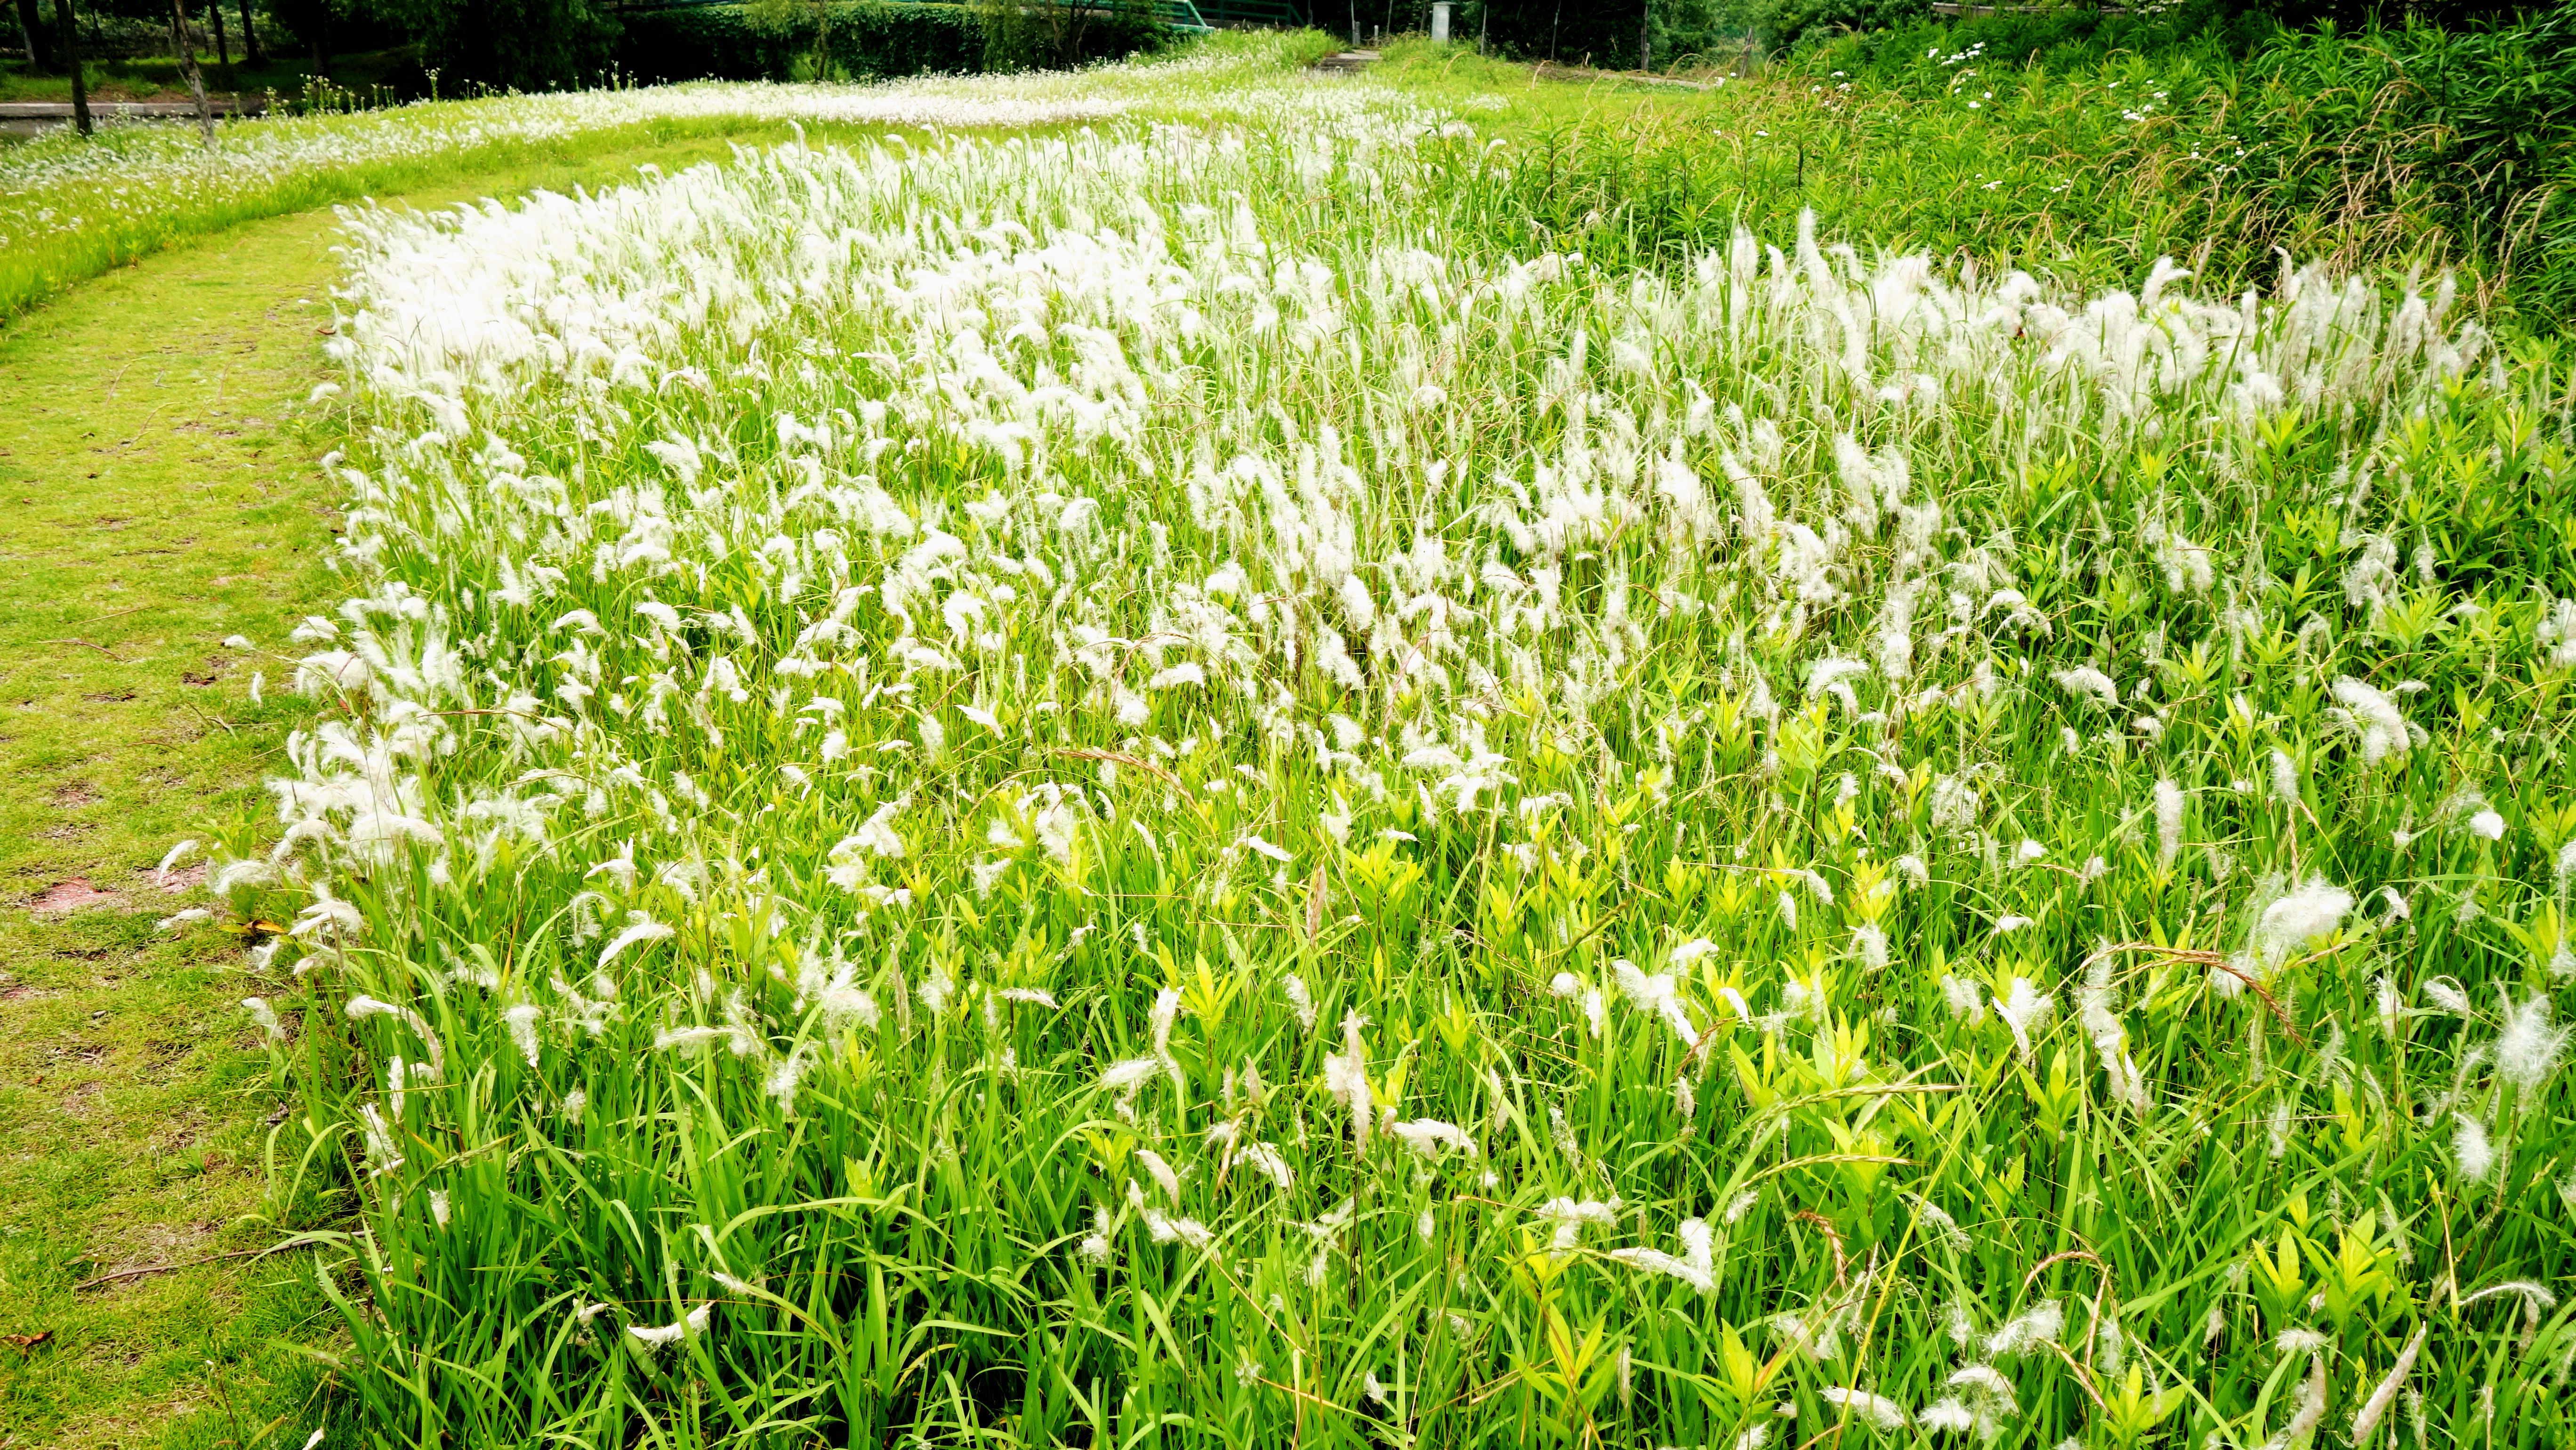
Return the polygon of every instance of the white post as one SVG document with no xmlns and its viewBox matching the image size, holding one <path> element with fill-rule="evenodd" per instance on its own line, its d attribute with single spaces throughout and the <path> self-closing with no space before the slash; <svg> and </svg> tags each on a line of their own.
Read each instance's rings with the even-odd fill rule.
<svg viewBox="0 0 2576 1450">
<path fill-rule="evenodd" d="M 1445 44 L 1450 40 L 1452 0 L 1434 0 L 1430 8 L 1431 39 L 1434 43 Z"/>
</svg>

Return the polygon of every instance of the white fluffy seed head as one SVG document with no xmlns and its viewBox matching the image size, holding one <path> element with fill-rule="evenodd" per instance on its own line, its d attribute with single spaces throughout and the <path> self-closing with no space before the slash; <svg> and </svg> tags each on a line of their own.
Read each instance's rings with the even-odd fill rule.
<svg viewBox="0 0 2576 1450">
<path fill-rule="evenodd" d="M 2537 1092 L 2554 1072 L 2569 1035 L 2569 1029 L 2552 1027 L 2552 1001 L 2544 994 L 2535 993 L 2519 1006 L 2509 1009 L 2494 1048 L 2497 1071 L 2527 1097 Z"/>
<path fill-rule="evenodd" d="M 2478 1119 L 2462 1114 L 2455 1125 L 2452 1147 L 2455 1164 L 2461 1178 L 2470 1184 L 2483 1184 L 2494 1171 L 2495 1156 L 2486 1125 Z"/>
<path fill-rule="evenodd" d="M 2388 757 L 2405 755 L 2411 747 L 2410 732 L 2403 715 L 2385 693 L 2358 678 L 2342 676 L 2333 683 L 2332 694 L 2351 716 L 2353 731 L 2359 738 L 2365 766 L 2375 766 Z"/>
<path fill-rule="evenodd" d="M 2351 894 L 2317 876 L 2264 907 L 2254 931 L 2254 945 L 2265 971 L 2278 968 L 2290 954 L 2335 929 L 2354 903 Z"/>
<path fill-rule="evenodd" d="M 2181 850 L 2185 799 L 2179 785 L 2169 777 L 2157 781 L 2153 789 L 2153 805 L 2159 844 L 2159 866 L 2169 869 L 2175 864 Z"/>
</svg>

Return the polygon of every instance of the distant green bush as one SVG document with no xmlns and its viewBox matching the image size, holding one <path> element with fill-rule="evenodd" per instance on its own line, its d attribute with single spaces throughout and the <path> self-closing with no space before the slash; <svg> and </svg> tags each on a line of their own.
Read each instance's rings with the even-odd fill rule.
<svg viewBox="0 0 2576 1450">
<path fill-rule="evenodd" d="M 735 4 L 694 6 L 628 13 L 620 59 L 623 69 L 643 80 L 869 78 L 1072 66 L 1160 48 L 1168 32 L 1147 8 L 1115 1 L 1094 6 L 883 3 L 879 0 L 829 0 L 828 6 L 758 7 Z"/>
<path fill-rule="evenodd" d="M 2273 281 L 2282 255 L 2350 267 L 2419 265 L 2457 270 L 2481 301 L 2543 328 L 2576 318 L 2576 7 L 2451 30 L 2420 24 L 2395 29 L 2279 28 L 2266 18 L 2187 6 L 2157 17 L 2057 11 L 1837 34 L 1800 46 L 1766 72 L 1712 95 L 1713 116 L 1694 127 L 1637 122 L 1541 139 L 1525 150 L 1493 212 L 1504 248 L 1568 247 L 1616 263 L 1652 256 L 1678 263 L 1724 243 L 1738 223 L 1776 235 L 1812 208 L 1828 228 L 1888 245 L 2008 263 L 2085 287 L 2140 284 L 2157 257 L 2171 257 L 2216 289 Z"/>
<path fill-rule="evenodd" d="M 2210 181 L 2239 200 L 2244 240 L 2261 249 L 2297 238 L 2350 264 L 2409 256 L 2467 265 L 2510 280 L 2514 306 L 2549 318 L 2576 316 L 2576 10 L 2562 5 L 2445 26 L 2281 28 L 2257 9 L 2190 5 L 2156 16 L 2057 10 L 1843 35 L 1802 48 L 1795 68 L 1816 79 L 1861 79 L 1921 97 L 1957 93 L 1964 73 L 1981 73 L 1980 87 L 2053 88 L 2126 78 L 2131 96 L 2160 95 L 2156 119 L 2130 126 L 2145 145 L 2156 135 L 2196 156 L 2226 155 L 2231 166 Z"/>
<path fill-rule="evenodd" d="M 763 24 L 743 5 L 703 5 L 633 13 L 627 17 L 620 66 L 645 82 L 706 78 L 739 80 L 796 78 L 802 68 L 810 75 L 818 25 L 811 9 L 800 6 L 797 19 L 781 25 Z M 826 31 L 830 63 L 851 78 L 980 71 L 984 44 L 982 19 L 975 11 L 960 5 L 856 3 L 830 3 Z"/>
<path fill-rule="evenodd" d="M 2184 59 L 2205 67 L 2223 67 L 2243 60 L 2279 33 L 2281 24 L 2262 6 L 2199 0 L 2186 0 L 2144 11 L 2057 5 L 1954 19 L 1933 15 L 1928 3 L 1876 25 L 1833 23 L 1765 26 L 1764 35 L 1802 70 L 1834 72 L 1881 84 L 1947 83 L 1961 56 L 2061 75 L 2127 58 Z M 1740 6 L 1747 14 L 1771 13 L 1785 20 L 1838 0 L 1714 0 Z"/>
<path fill-rule="evenodd" d="M 2420 207 L 2440 222 L 2462 254 L 2511 275 L 2517 306 L 2556 320 L 2576 317 L 2576 11 L 2560 5 L 2518 22 L 2454 31 L 2423 25 L 2348 33 L 2329 29 L 2284 33 L 2256 54 L 2249 69 L 2259 97 L 2247 117 L 2272 164 L 2263 179 L 2281 208 L 2331 215 L 2345 229 L 2366 232 L 2373 217 Z"/>
<path fill-rule="evenodd" d="M 978 10 L 984 21 L 984 69 L 999 72 L 1064 68 L 1161 49 L 1169 37 L 1168 28 L 1143 0 L 1101 0 L 1097 3 L 1021 3 L 1017 0 L 987 0 Z"/>
<path fill-rule="evenodd" d="M 527 91 L 569 89 L 595 83 L 615 52 L 620 30 L 615 13 L 591 0 L 377 0 L 370 14 L 399 21 L 420 47 L 425 65 L 440 70 L 451 88 L 471 83 Z"/>
</svg>

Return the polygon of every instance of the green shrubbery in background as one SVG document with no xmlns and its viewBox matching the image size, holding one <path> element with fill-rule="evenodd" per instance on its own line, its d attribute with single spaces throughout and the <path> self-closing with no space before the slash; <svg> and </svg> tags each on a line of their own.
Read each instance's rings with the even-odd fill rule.
<svg viewBox="0 0 2576 1450">
<path fill-rule="evenodd" d="M 648 80 L 712 77 L 728 79 L 847 79 L 1066 67 L 1158 49 L 1167 35 L 1163 24 L 1144 6 L 889 4 L 879 0 L 787 0 L 780 4 L 697 6 L 636 13 L 626 18 L 620 68 Z"/>
<path fill-rule="evenodd" d="M 2557 5 L 2439 25 L 2281 27 L 2263 7 L 2187 5 L 2156 15 L 2058 9 L 1809 37 L 1795 67 L 1811 77 L 1863 80 L 1918 98 L 1956 92 L 1962 68 L 1982 70 L 1987 87 L 2006 75 L 2025 88 L 2123 75 L 2169 94 L 2145 134 L 2225 156 L 2239 235 L 2211 240 L 2239 268 L 2262 265 L 2267 249 L 2299 242 L 2351 264 L 2412 256 L 2473 266 L 2497 282 L 2510 275 L 2520 310 L 2563 319 L 2576 304 L 2576 253 L 2570 253 L 2568 185 L 2576 170 L 2576 13 Z"/>
<path fill-rule="evenodd" d="M 2254 115 L 2259 156 L 2275 164 L 2260 173 L 2262 188 L 2285 208 L 2334 209 L 2343 224 L 2364 228 L 2375 215 L 2415 212 L 2448 230 L 2460 257 L 2512 278 L 2518 308 L 2560 322 L 2576 312 L 2576 91 L 2576 11 L 2561 7 L 2541 12 L 2525 24 L 2455 32 L 2420 26 L 2348 35 L 2327 31 L 2282 35 L 2248 66 L 2269 102 Z"/>
<path fill-rule="evenodd" d="M 379 0 L 376 8 L 397 19 L 418 42 L 425 59 L 454 77 L 531 90 L 571 88 L 592 82 L 614 59 L 620 30 L 616 17 L 590 0 Z"/>
<path fill-rule="evenodd" d="M 228 0 L 236 21 L 218 58 L 207 5 L 191 6 L 199 49 L 217 61 L 209 77 L 218 90 L 296 90 L 309 75 L 341 85 L 386 83 L 394 101 L 499 90 L 553 91 L 610 83 L 617 78 L 814 80 L 1064 68 L 1161 49 L 1171 32 L 1148 0 L 1030 0 L 1026 3 L 890 3 L 886 0 L 754 0 L 740 4 L 611 5 L 601 0 L 258 0 L 246 10 Z M 175 60 L 136 59 L 138 52 L 169 51 L 167 0 L 72 0 L 91 82 L 179 90 Z M 34 63 L 17 66 L 12 50 L 0 50 L 0 99 L 69 99 L 68 84 L 32 78 L 69 75 L 56 42 L 58 0 L 18 0 L 36 16 Z M 225 63 L 243 47 L 244 23 L 253 24 L 268 53 L 242 70 Z M 17 40 L 8 0 L 0 2 L 0 46 Z"/>
<path fill-rule="evenodd" d="M 853 78 L 975 70 L 982 52 L 982 29 L 974 12 L 960 5 L 843 3 L 829 6 L 826 22 L 818 24 L 814 7 L 800 7 L 801 15 L 767 22 L 749 7 L 733 5 L 679 8 L 644 13 L 628 18 L 621 62 L 626 70 L 646 80 L 694 77 L 743 79 L 811 77 L 834 68 Z M 829 65 L 816 67 L 818 30 L 827 41 L 819 53 Z"/>
<path fill-rule="evenodd" d="M 2170 256 L 2229 290 L 2275 277 L 2282 253 L 2350 265 L 2458 267 L 2485 300 L 2535 324 L 2565 318 L 2576 305 L 2576 243 L 2569 240 L 2569 181 L 2576 178 L 2576 58 L 2566 11 L 2466 29 L 2271 29 L 2269 22 L 2192 9 L 2161 19 L 2058 15 L 1918 24 L 1811 40 L 1758 75 L 1722 82 L 1700 108 L 1641 108 L 1633 121 L 1544 130 L 1495 213 L 1520 230 L 1506 246 L 1579 245 L 1595 256 L 1683 259 L 1723 243 L 1739 220 L 1763 230 L 1813 207 L 1829 228 L 1882 245 L 2006 261 L 2091 286 L 2141 278 L 2157 256 Z M 1473 67 L 1473 60 L 1400 50 L 1397 65 Z"/>
</svg>

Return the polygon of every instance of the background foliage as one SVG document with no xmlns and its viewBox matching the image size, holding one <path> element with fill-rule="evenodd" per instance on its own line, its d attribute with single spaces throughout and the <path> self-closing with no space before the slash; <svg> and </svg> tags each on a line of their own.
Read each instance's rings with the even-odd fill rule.
<svg viewBox="0 0 2576 1450">
<path fill-rule="evenodd" d="M 2576 307 L 2570 180 L 2576 180 L 2576 56 L 2569 12 L 2557 9 L 2509 26 L 2284 29 L 2192 11 L 2175 23 L 2067 16 L 1918 24 L 1822 40 L 1693 97 L 1534 116 L 1535 150 L 1512 174 L 1509 215 L 1525 246 L 1579 246 L 1594 256 L 1656 256 L 1672 266 L 1725 241 L 1735 224 L 1781 227 L 1812 207 L 1827 227 L 1886 245 L 1976 256 L 2094 285 L 2136 284 L 2160 255 L 2231 291 L 2276 277 L 2280 250 L 2348 265 L 2457 267 L 2482 300 L 2533 326 L 2550 326 Z M 1445 96 L 1526 85 L 1508 63 L 1399 43 L 1386 63 Z"/>
<path fill-rule="evenodd" d="M 702 76 L 741 80 L 790 77 L 799 73 L 800 62 L 810 75 L 819 27 L 809 5 L 781 23 L 764 25 L 746 6 L 687 6 L 637 14 L 627 21 L 621 64 L 632 74 L 647 81 Z M 969 71 L 979 67 L 984 46 L 982 17 L 963 5 L 834 3 L 828 16 L 829 60 L 851 78 Z"/>
</svg>

